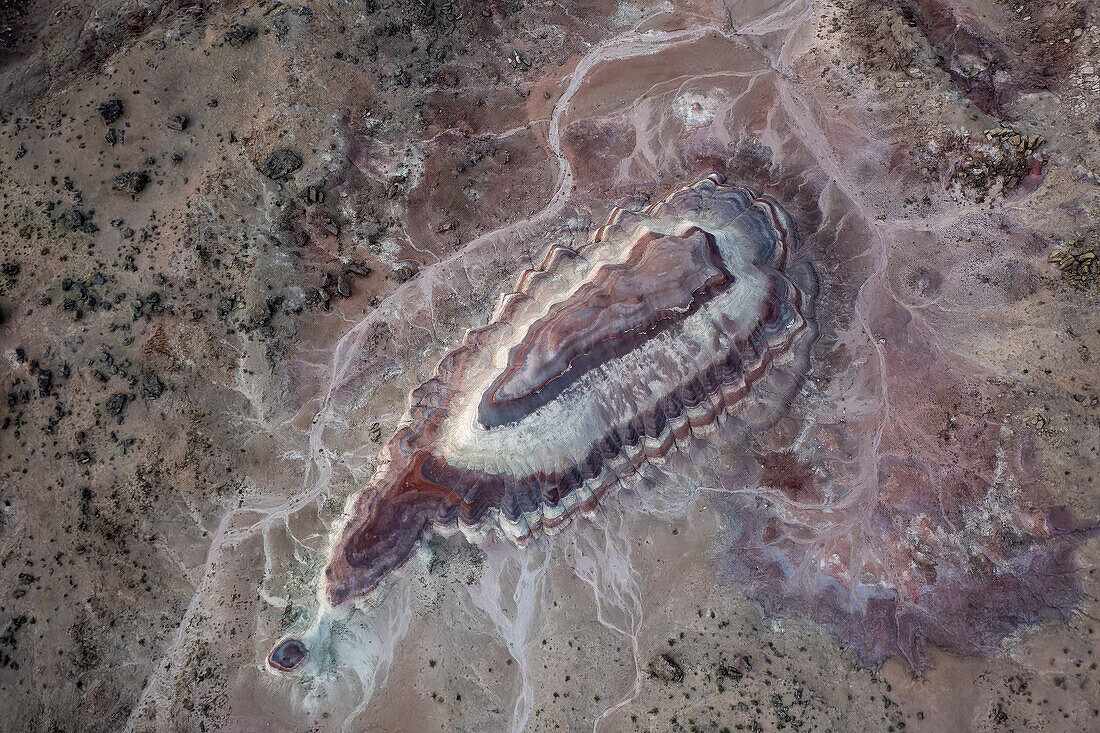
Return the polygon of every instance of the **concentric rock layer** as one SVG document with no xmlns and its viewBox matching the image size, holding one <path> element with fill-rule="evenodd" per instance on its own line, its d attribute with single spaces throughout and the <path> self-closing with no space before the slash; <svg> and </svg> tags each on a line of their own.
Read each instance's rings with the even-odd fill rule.
<svg viewBox="0 0 1100 733">
<path fill-rule="evenodd" d="M 443 358 L 434 377 L 412 393 L 410 409 L 383 452 L 379 470 L 356 502 L 326 569 L 326 593 L 334 606 L 372 589 L 386 573 L 403 563 L 429 525 L 479 538 L 495 521 L 509 538 L 521 545 L 539 531 L 556 532 L 575 512 L 590 512 L 614 485 L 633 476 L 643 462 L 660 462 L 674 449 L 692 450 L 691 438 L 720 432 L 737 435 L 767 426 L 788 404 L 803 382 L 814 333 L 812 310 L 815 282 L 809 262 L 798 258 L 795 225 L 775 200 L 710 176 L 678 190 L 643 211 L 616 209 L 588 244 L 576 250 L 553 245 L 540 266 L 522 274 L 514 291 L 504 295 L 489 325 L 468 332 L 461 346 Z"/>
</svg>

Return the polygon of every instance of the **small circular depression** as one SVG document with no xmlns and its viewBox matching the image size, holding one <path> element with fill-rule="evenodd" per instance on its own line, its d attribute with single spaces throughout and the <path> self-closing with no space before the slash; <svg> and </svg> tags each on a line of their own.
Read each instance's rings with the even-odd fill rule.
<svg viewBox="0 0 1100 733">
<path fill-rule="evenodd" d="M 288 638 L 275 647 L 267 658 L 270 666 L 281 671 L 291 671 L 301 664 L 309 651 L 301 640 L 293 638 Z"/>
</svg>

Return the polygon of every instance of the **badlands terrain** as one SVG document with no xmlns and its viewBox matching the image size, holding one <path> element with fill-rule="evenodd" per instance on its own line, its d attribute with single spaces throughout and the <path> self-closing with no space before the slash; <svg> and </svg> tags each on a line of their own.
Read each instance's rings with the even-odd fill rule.
<svg viewBox="0 0 1100 733">
<path fill-rule="evenodd" d="M 366 0 L 299 3 L 185 0 L 0 0 L 0 516 L 0 731 L 1078 731 L 1100 729 L 1100 486 L 1100 264 L 1100 9 L 1090 1 L 988 0 Z"/>
</svg>

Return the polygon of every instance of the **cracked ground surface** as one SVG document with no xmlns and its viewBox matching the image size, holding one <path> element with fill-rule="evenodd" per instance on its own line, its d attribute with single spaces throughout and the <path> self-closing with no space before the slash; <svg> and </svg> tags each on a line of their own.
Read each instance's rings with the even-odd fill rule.
<svg viewBox="0 0 1100 733">
<path fill-rule="evenodd" d="M 76 4 L 12 0 L 0 6 L 0 404 L 0 694 L 3 730 L 1090 730 L 1100 717 L 1096 646 L 1097 396 L 1100 30 L 1092 4 L 859 0 L 639 3 L 386 1 L 339 4 L 116 2 Z M 619 493 L 596 518 L 521 552 L 494 537 L 475 547 L 458 538 L 426 537 L 406 567 L 355 608 L 324 608 L 318 578 L 347 503 L 367 482 L 414 389 L 550 245 L 579 246 L 614 205 L 638 208 L 711 171 L 774 195 L 792 215 L 819 274 L 818 337 L 807 386 L 777 426 L 741 445 L 718 444 Z M 290 676 L 268 670 L 265 656 L 287 634 L 310 640 L 309 663 Z"/>
</svg>

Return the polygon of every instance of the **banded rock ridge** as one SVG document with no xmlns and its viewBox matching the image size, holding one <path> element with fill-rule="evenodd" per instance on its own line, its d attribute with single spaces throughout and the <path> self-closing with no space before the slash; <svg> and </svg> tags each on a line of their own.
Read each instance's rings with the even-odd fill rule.
<svg viewBox="0 0 1100 733">
<path fill-rule="evenodd" d="M 412 393 L 410 410 L 383 451 L 379 470 L 357 500 L 333 551 L 325 574 L 327 599 L 335 606 L 372 589 L 384 575 L 404 562 L 429 524 L 444 532 L 459 530 L 475 542 L 495 523 L 520 546 L 538 532 L 554 533 L 577 512 L 589 513 L 612 487 L 634 475 L 643 462 L 662 462 L 674 448 L 690 449 L 690 437 L 738 434 L 767 427 L 789 404 L 804 379 L 814 335 L 813 306 L 816 284 L 811 264 L 798 256 L 796 226 L 777 201 L 711 175 L 638 212 L 617 208 L 583 248 L 552 247 L 539 267 L 522 273 L 514 291 L 503 296 L 488 326 L 469 331 L 461 345 L 441 360 L 435 376 Z"/>
</svg>

